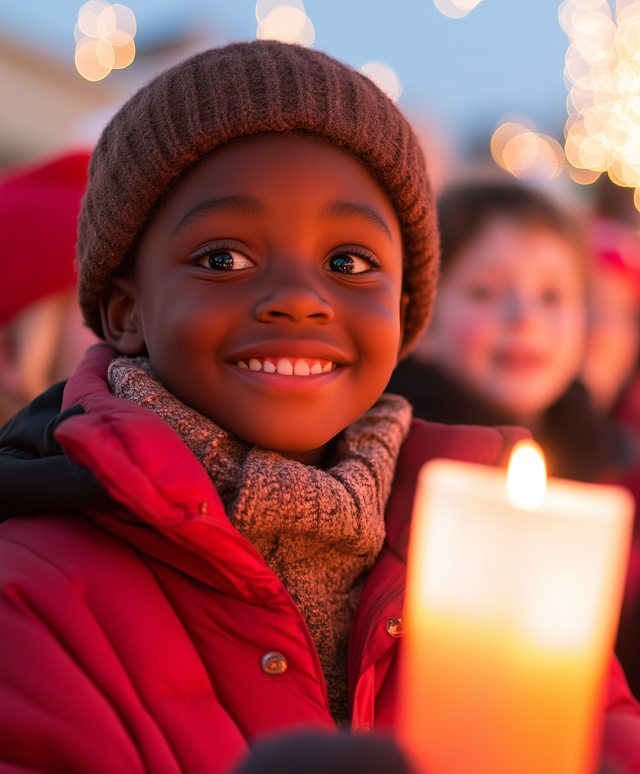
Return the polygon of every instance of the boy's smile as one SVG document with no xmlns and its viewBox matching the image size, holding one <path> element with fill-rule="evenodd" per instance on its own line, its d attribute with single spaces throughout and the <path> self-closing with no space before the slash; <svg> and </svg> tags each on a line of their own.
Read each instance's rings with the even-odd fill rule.
<svg viewBox="0 0 640 774">
<path fill-rule="evenodd" d="M 402 336 L 402 241 L 397 217 L 385 193 L 359 161 L 334 146 L 303 136 L 260 135 L 222 148 L 196 165 L 181 178 L 153 216 L 138 245 L 132 276 L 118 278 L 104 308 L 106 340 L 125 354 L 137 354 L 146 347 L 154 369 L 166 387 L 180 399 L 242 439 L 305 462 L 319 463 L 324 445 L 371 406 L 382 393 L 395 366 Z"/>
</svg>

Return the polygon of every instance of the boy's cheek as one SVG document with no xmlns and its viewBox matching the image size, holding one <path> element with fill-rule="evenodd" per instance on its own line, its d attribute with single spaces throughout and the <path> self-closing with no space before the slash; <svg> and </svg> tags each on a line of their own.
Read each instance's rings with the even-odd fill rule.
<svg viewBox="0 0 640 774">
<path fill-rule="evenodd" d="M 377 305 L 352 315 L 351 336 L 359 352 L 376 360 L 393 360 L 397 356 L 403 333 L 401 325 L 399 308 L 391 308 L 381 305 Z"/>
</svg>

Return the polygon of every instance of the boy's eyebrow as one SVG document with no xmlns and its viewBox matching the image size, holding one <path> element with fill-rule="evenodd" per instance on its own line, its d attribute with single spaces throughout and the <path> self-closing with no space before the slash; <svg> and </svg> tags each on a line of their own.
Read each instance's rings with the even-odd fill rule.
<svg viewBox="0 0 640 774">
<path fill-rule="evenodd" d="M 225 212 L 233 212 L 244 214 L 260 215 L 265 213 L 267 209 L 264 203 L 259 199 L 254 197 L 243 195 L 232 195 L 206 200 L 201 202 L 191 209 L 182 217 L 174 230 L 173 235 L 174 236 L 185 227 L 209 215 Z"/>
<path fill-rule="evenodd" d="M 392 236 L 391 232 L 385 221 L 376 211 L 369 207 L 348 202 L 334 202 L 326 205 L 322 210 L 321 215 L 323 219 L 337 218 L 348 219 L 358 219 L 372 226 L 382 232 L 391 242 Z"/>
</svg>

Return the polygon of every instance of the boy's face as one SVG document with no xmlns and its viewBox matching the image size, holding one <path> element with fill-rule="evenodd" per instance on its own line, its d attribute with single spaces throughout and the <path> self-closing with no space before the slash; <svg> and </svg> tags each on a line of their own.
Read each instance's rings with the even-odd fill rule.
<svg viewBox="0 0 640 774">
<path fill-rule="evenodd" d="M 575 248 L 559 235 L 542 227 L 528 227 L 502 219 L 495 219 L 487 224 L 479 236 L 457 256 L 440 284 L 433 321 L 421 349 L 425 354 L 487 402 L 504 411 L 521 423 L 530 424 L 561 395 L 577 375 L 584 354 L 586 321 L 584 282 Z"/>
<path fill-rule="evenodd" d="M 371 406 L 383 391 L 395 366 L 402 335 L 402 244 L 398 220 L 386 195 L 365 168 L 342 150 L 306 137 L 263 135 L 223 148 L 200 162 L 181 179 L 147 227 L 137 251 L 133 279 L 117 281 L 125 296 L 107 302 L 108 327 L 130 330 L 107 334 L 107 340 L 128 355 L 146 348 L 156 373 L 170 392 L 241 439 L 309 463 L 319 462 L 323 446 Z"/>
</svg>

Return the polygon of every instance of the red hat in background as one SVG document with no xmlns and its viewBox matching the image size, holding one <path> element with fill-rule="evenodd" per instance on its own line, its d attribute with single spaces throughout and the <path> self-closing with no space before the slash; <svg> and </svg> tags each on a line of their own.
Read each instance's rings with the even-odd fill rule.
<svg viewBox="0 0 640 774">
<path fill-rule="evenodd" d="M 87 183 L 88 165 L 91 153 L 87 151 L 77 151 L 35 166 L 12 171 L 0 181 L 0 264 L 2 268 L 2 280 L 0 284 L 0 324 L 4 324 L 29 305 L 49 295 L 72 289 L 76 286 L 75 253 L 77 222 L 80 204 Z"/>
<path fill-rule="evenodd" d="M 640 297 L 640 238 L 638 234 L 622 222 L 608 218 L 598 218 L 590 224 L 588 230 L 589 246 L 596 263 L 606 268 L 616 270 L 624 274 Z"/>
</svg>

